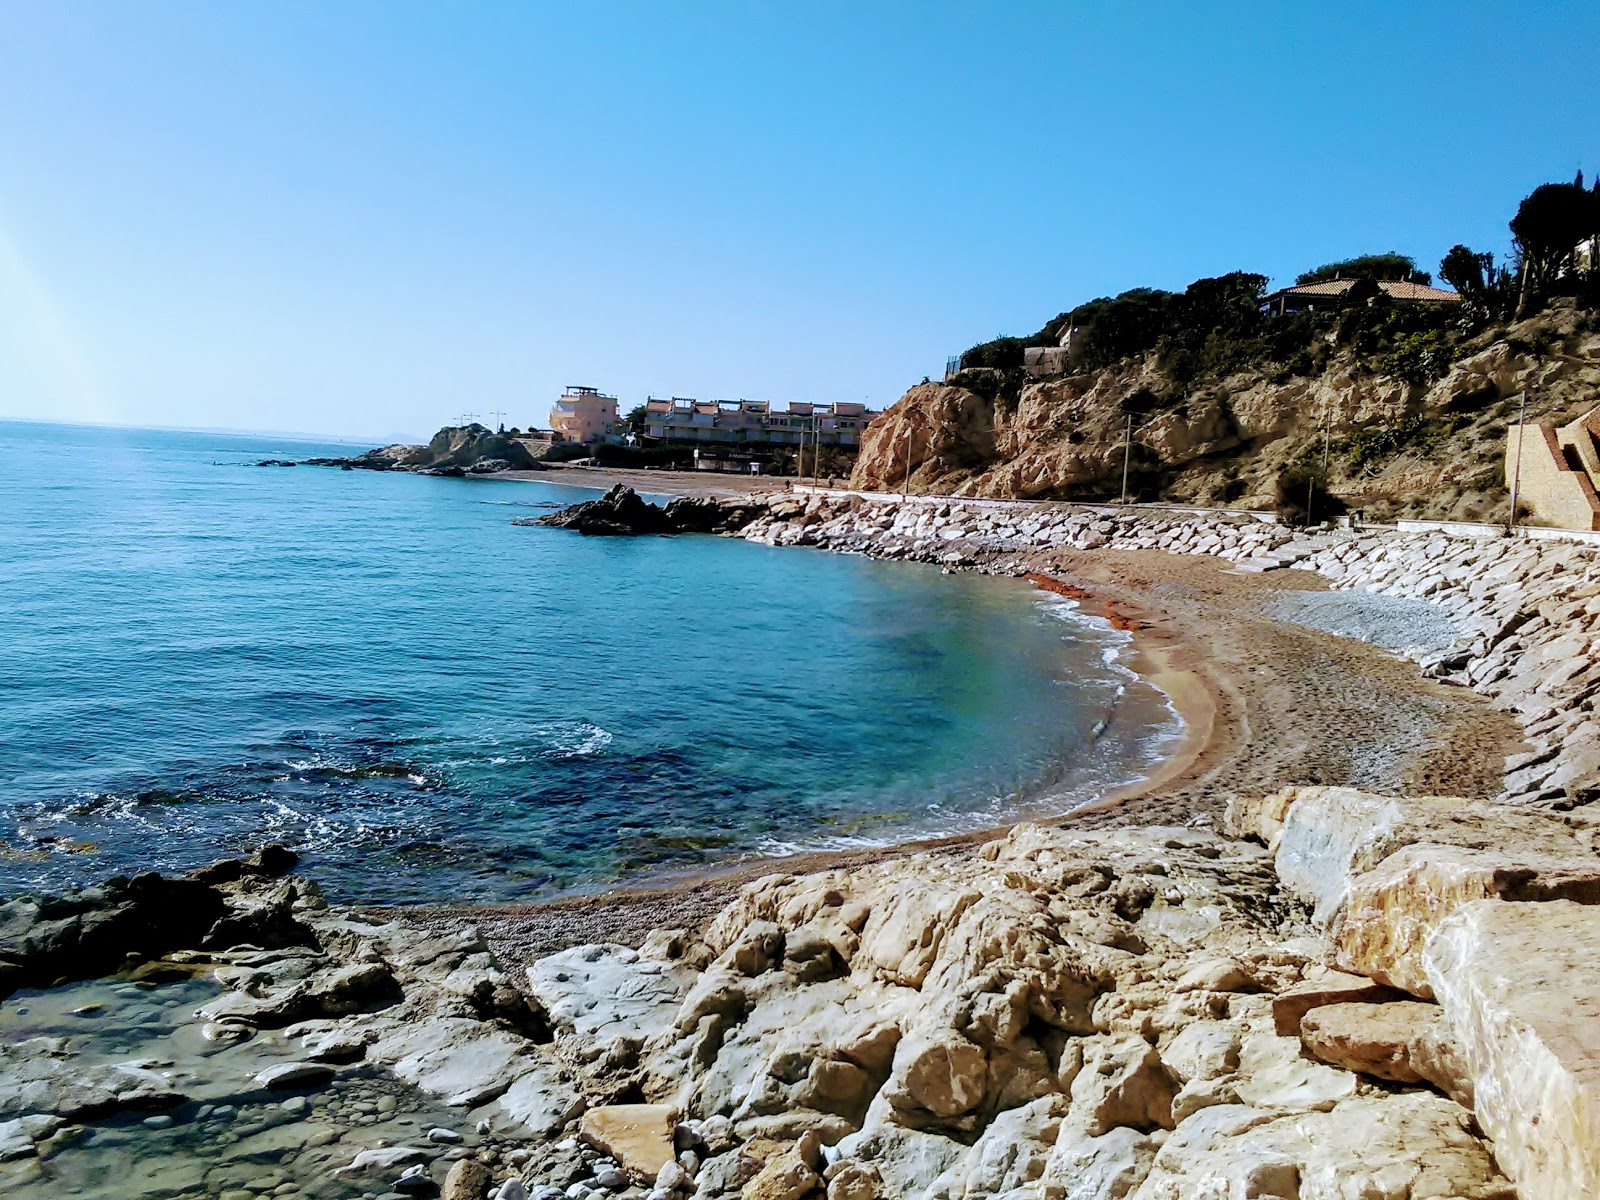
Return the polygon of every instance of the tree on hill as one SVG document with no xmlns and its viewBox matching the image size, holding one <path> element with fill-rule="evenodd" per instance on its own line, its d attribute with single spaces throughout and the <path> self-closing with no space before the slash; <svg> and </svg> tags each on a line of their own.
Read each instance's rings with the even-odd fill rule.
<svg viewBox="0 0 1600 1200">
<path fill-rule="evenodd" d="M 1024 361 L 1025 341 L 1014 337 L 1000 336 L 990 341 L 980 343 L 962 354 L 959 364 L 961 369 L 982 368 L 995 368 L 1006 369 L 1022 367 Z"/>
<path fill-rule="evenodd" d="M 1364 255 L 1320 266 L 1297 276 L 1296 284 L 1301 286 L 1341 279 L 1367 279 L 1375 281 L 1396 281 L 1430 285 L 1433 277 L 1427 272 L 1419 270 L 1415 262 L 1410 256 L 1391 251 L 1386 253 Z"/>
<path fill-rule="evenodd" d="M 1493 278 L 1493 254 L 1488 252 L 1475 252 L 1463 244 L 1457 244 L 1445 255 L 1440 265 L 1440 275 L 1448 283 L 1470 304 L 1481 303 Z"/>
<path fill-rule="evenodd" d="M 1534 189 L 1520 204 L 1510 224 L 1519 266 L 1520 282 L 1517 316 L 1521 318 L 1535 312 L 1556 281 L 1571 271 L 1579 244 L 1594 235 L 1600 227 L 1600 192 L 1585 190 L 1580 177 L 1572 183 L 1546 183 Z"/>
</svg>

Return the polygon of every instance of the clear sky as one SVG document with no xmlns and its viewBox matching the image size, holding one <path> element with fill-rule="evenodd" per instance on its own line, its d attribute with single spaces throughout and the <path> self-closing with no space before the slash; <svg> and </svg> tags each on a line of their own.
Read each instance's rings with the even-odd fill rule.
<svg viewBox="0 0 1600 1200">
<path fill-rule="evenodd" d="M 465 410 L 540 425 L 562 384 L 597 385 L 630 405 L 650 394 L 888 403 L 955 352 L 998 333 L 1029 333 L 1073 303 L 1141 284 L 1180 288 L 1195 277 L 1248 268 L 1282 280 L 1327 259 L 1397 248 L 1431 269 L 1455 241 L 1503 252 L 1515 202 L 1537 183 L 1600 167 L 1600 4 L 664 3 L 164 2 L 0 0 L 0 417 L 307 431 L 365 437 L 427 433 Z"/>
</svg>

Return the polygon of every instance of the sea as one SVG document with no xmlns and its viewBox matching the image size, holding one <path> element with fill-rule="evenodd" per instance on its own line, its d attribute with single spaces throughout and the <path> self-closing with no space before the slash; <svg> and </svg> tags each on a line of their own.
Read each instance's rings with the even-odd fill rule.
<svg viewBox="0 0 1600 1200">
<path fill-rule="evenodd" d="M 0 898 L 147 871 L 177 872 L 279 840 L 302 854 L 300 870 L 340 904 L 516 903 L 672 877 L 790 851 L 869 846 L 1064 812 L 1143 775 L 1170 750 L 1182 727 L 1167 701 L 1126 666 L 1128 635 L 1025 582 L 711 536 L 600 538 L 512 523 L 598 494 L 563 482 L 439 478 L 258 462 L 355 453 L 361 447 L 288 437 L 0 422 Z"/>
</svg>

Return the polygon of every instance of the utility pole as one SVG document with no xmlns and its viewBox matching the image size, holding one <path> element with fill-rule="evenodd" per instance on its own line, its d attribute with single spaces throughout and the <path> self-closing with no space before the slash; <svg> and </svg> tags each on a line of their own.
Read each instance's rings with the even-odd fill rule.
<svg viewBox="0 0 1600 1200">
<path fill-rule="evenodd" d="M 911 470 L 910 464 L 911 452 L 911 443 L 914 431 L 908 420 L 906 431 L 905 466 L 903 480 L 903 500 L 909 497 L 909 485 Z"/>
<path fill-rule="evenodd" d="M 1523 442 L 1526 435 L 1526 423 L 1525 419 L 1528 388 L 1524 388 L 1520 402 L 1517 435 L 1517 444 L 1514 460 L 1514 468 L 1510 499 L 1510 509 L 1508 521 L 1508 533 L 1514 533 L 1518 515 L 1517 511 L 1520 485 L 1520 466 Z"/>
<path fill-rule="evenodd" d="M 813 413 L 813 478 L 812 487 L 817 490 L 820 486 L 820 414 Z"/>
<path fill-rule="evenodd" d="M 1128 501 L 1128 490 L 1129 468 L 1131 452 L 1131 432 L 1132 412 L 1126 414 L 1124 462 L 1122 476 L 1122 487 L 1121 504 L 1126 505 Z"/>
</svg>

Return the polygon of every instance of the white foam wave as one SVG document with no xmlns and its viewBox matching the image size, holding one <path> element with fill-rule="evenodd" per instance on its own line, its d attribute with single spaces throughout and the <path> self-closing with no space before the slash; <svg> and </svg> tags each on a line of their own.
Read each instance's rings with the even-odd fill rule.
<svg viewBox="0 0 1600 1200">
<path fill-rule="evenodd" d="M 540 753 L 542 757 L 558 761 L 595 757 L 603 753 L 613 742 L 614 734 L 595 723 L 580 720 L 550 722 L 534 725 L 531 731 L 549 743 Z"/>
</svg>

